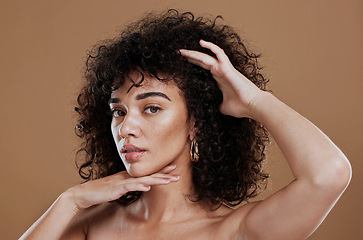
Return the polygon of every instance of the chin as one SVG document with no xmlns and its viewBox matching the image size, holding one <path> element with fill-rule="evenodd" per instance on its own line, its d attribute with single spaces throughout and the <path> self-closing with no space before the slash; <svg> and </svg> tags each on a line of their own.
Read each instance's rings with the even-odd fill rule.
<svg viewBox="0 0 363 240">
<path fill-rule="evenodd" d="M 161 165 L 160 167 L 152 166 L 154 167 L 150 166 L 148 167 L 142 164 L 131 164 L 127 169 L 128 174 L 132 177 L 142 177 L 150 175 L 155 173 L 159 171 L 163 168 Z"/>
<path fill-rule="evenodd" d="M 148 171 L 145 169 L 135 167 L 131 166 L 127 171 L 130 176 L 133 177 L 142 177 L 150 175 L 154 173 L 155 172 L 150 171 L 150 170 Z"/>
<path fill-rule="evenodd" d="M 132 171 L 128 171 L 128 173 L 130 176 L 135 178 L 147 176 L 149 174 L 141 173 L 143 172 Z"/>
</svg>

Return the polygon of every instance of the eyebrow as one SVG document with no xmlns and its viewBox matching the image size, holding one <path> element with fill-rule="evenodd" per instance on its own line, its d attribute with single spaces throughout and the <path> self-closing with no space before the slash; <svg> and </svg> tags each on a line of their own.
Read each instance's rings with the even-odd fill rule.
<svg viewBox="0 0 363 240">
<path fill-rule="evenodd" d="M 108 106 L 109 105 L 113 103 L 120 103 L 121 102 L 119 98 L 110 98 L 108 102 Z"/>
<path fill-rule="evenodd" d="M 141 100 L 145 99 L 149 97 L 155 97 L 155 96 L 164 98 L 170 101 L 172 100 L 165 94 L 160 92 L 147 92 L 145 93 L 139 94 L 136 96 L 136 100 Z M 108 106 L 109 105 L 113 103 L 119 103 L 122 101 L 118 98 L 110 98 L 108 102 Z"/>
<path fill-rule="evenodd" d="M 146 93 L 138 94 L 136 97 L 137 100 L 141 100 L 146 98 L 156 96 L 164 98 L 170 101 L 171 101 L 169 97 L 163 93 L 159 92 L 148 92 Z"/>
</svg>

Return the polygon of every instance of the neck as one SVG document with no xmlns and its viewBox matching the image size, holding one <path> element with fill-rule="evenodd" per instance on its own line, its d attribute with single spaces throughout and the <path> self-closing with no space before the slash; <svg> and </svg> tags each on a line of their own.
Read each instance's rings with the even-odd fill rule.
<svg viewBox="0 0 363 240">
<path fill-rule="evenodd" d="M 181 220 L 190 216 L 190 214 L 195 214 L 197 209 L 202 209 L 200 202 L 191 202 L 187 196 L 193 194 L 192 173 L 192 167 L 190 161 L 177 167 L 171 174 L 180 174 L 180 181 L 170 183 L 166 185 L 162 185 L 152 186 L 150 191 L 143 193 L 139 200 L 135 204 L 136 214 L 146 221 L 151 222 L 162 222 L 176 220 Z"/>
</svg>

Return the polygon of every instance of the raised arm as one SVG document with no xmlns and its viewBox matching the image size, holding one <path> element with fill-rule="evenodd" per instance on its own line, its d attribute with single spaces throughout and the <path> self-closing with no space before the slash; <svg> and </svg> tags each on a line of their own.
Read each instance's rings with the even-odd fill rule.
<svg viewBox="0 0 363 240">
<path fill-rule="evenodd" d="M 167 174 L 175 169 L 176 165 L 169 165 L 157 173 L 148 176 L 137 178 L 130 177 L 126 171 L 122 172 L 103 178 L 91 181 L 71 188 L 62 194 L 53 204 L 24 234 L 20 239 L 23 240 L 33 239 L 40 240 L 72 239 L 86 239 L 82 226 L 77 221 L 73 221 L 77 216 L 83 210 L 97 204 L 114 200 L 120 197 L 130 191 L 149 191 L 152 185 L 166 184 L 178 180 L 178 176 Z M 70 223 L 76 225 L 70 227 Z"/>
<path fill-rule="evenodd" d="M 241 208 L 235 212 L 231 218 L 235 221 L 239 221 L 237 232 L 252 239 L 306 239 L 322 222 L 348 185 L 351 177 L 351 168 L 349 162 L 343 154 L 326 135 L 310 122 L 269 93 L 262 91 L 233 67 L 228 58 L 219 47 L 209 42 L 201 41 L 201 46 L 209 49 L 216 54 L 217 59 L 197 51 L 181 50 L 181 54 L 193 63 L 211 71 L 223 94 L 223 102 L 220 107 L 220 111 L 224 114 L 236 117 L 248 117 L 254 119 L 264 125 L 274 138 L 288 162 L 295 180 L 282 189 L 264 200 L 257 203 L 252 203 L 247 214 L 241 214 L 245 209 Z"/>
</svg>

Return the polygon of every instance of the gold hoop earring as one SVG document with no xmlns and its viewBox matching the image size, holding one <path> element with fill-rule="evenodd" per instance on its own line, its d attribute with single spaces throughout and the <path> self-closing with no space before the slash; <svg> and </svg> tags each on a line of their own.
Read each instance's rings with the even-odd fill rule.
<svg viewBox="0 0 363 240">
<path fill-rule="evenodd" d="M 194 138 L 191 142 L 190 154 L 190 158 L 192 162 L 198 162 L 199 158 L 199 154 L 198 145 L 197 141 Z"/>
</svg>

